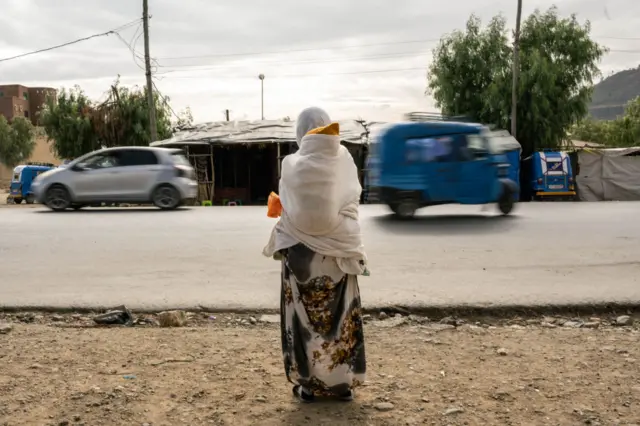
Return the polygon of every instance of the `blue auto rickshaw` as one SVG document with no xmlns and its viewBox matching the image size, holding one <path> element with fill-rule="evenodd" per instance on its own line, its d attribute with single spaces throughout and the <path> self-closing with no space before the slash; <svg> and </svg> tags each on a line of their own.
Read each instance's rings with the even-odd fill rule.
<svg viewBox="0 0 640 426">
<path fill-rule="evenodd" d="M 20 204 L 23 200 L 28 204 L 32 204 L 36 201 L 34 195 L 31 190 L 31 186 L 34 179 L 40 174 L 55 168 L 54 164 L 44 163 L 39 163 L 31 162 L 24 165 L 20 165 L 14 168 L 12 179 L 10 186 L 10 192 L 6 203 L 11 203 Z"/>
<path fill-rule="evenodd" d="M 370 198 L 388 205 L 395 214 L 402 218 L 411 218 L 420 207 L 454 203 L 465 204 L 480 204 L 497 203 L 499 210 L 505 215 L 509 214 L 515 205 L 518 186 L 509 176 L 509 165 L 505 154 L 493 152 L 489 138 L 490 132 L 484 125 L 467 123 L 435 121 L 399 123 L 387 126 L 372 136 L 367 165 Z"/>
<path fill-rule="evenodd" d="M 534 199 L 539 200 L 571 200 L 575 198 L 576 194 L 574 182 L 574 177 L 570 160 L 568 153 L 559 151 L 544 151 L 535 153 L 530 157 L 532 174 L 530 183 L 533 189 Z"/>
</svg>

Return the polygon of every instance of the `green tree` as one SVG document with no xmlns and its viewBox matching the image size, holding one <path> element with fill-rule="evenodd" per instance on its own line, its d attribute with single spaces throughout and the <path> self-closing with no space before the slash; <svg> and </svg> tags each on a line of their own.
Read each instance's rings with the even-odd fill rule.
<svg viewBox="0 0 640 426">
<path fill-rule="evenodd" d="M 590 23 L 580 24 L 574 15 L 568 18 L 560 18 L 554 6 L 545 12 L 536 11 L 523 21 L 520 39 L 520 77 L 517 89 L 518 101 L 517 120 L 518 128 L 516 137 L 523 147 L 523 154 L 527 155 L 537 149 L 558 147 L 572 126 L 586 115 L 594 79 L 600 74 L 597 65 L 606 50 L 590 38 Z M 471 16 L 464 31 L 457 31 L 442 38 L 433 53 L 433 61 L 429 68 L 427 92 L 431 93 L 444 115 L 463 115 L 480 122 L 506 129 L 510 128 L 512 69 L 512 53 L 504 16 L 494 17 L 484 29 L 477 17 Z"/>
<path fill-rule="evenodd" d="M 32 154 L 36 144 L 35 139 L 36 132 L 34 127 L 30 121 L 22 117 L 17 117 L 12 120 L 11 124 L 8 123 L 4 116 L 0 116 L 0 162 L 6 166 L 12 168 L 26 161 Z"/>
<path fill-rule="evenodd" d="M 149 107 L 146 88 L 135 87 L 129 88 L 120 85 L 118 78 L 112 86 L 107 100 L 95 108 L 94 121 L 94 127 L 97 137 L 105 147 L 119 146 L 144 146 L 150 144 Z M 154 94 L 158 140 L 168 139 L 173 133 L 171 120 L 173 112 L 169 104 L 169 99 L 161 95 L 158 91 L 154 90 Z"/>
<path fill-rule="evenodd" d="M 52 97 L 47 99 L 45 106 L 39 116 L 39 123 L 44 129 L 47 136 L 51 141 L 52 150 L 57 157 L 63 159 L 73 159 L 100 147 L 92 125 L 93 104 L 79 86 L 75 86 L 69 90 L 62 89 L 58 93 L 57 98 Z"/>
<path fill-rule="evenodd" d="M 57 99 L 49 99 L 39 119 L 47 135 L 52 141 L 52 149 L 59 158 L 71 159 L 104 147 L 127 146 L 144 146 L 150 144 L 149 111 L 146 89 L 137 87 L 129 88 L 121 85 L 118 78 L 109 90 L 105 101 L 98 104 L 90 100 L 78 86 L 70 90 L 60 90 Z M 174 113 L 169 103 L 169 98 L 163 96 L 155 89 L 154 95 L 158 136 L 160 140 L 170 138 L 173 133 L 174 126 L 186 126 L 191 124 L 192 118 L 188 108 L 180 115 Z M 172 122 L 174 115 L 176 119 Z"/>
</svg>

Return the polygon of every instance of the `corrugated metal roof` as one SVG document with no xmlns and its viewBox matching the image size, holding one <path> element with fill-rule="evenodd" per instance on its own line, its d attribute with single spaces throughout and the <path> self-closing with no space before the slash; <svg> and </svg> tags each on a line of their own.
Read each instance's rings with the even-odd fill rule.
<svg viewBox="0 0 640 426">
<path fill-rule="evenodd" d="M 152 143 L 151 146 L 161 147 L 175 145 L 184 145 L 208 143 L 213 144 L 240 144 L 263 143 L 286 143 L 295 142 L 296 138 L 295 131 L 295 121 L 275 120 L 267 120 L 263 121 L 236 121 L 203 123 L 176 133 L 172 138 Z M 339 121 L 341 138 L 343 142 L 358 144 L 365 143 L 366 128 L 359 122 L 355 120 Z"/>
</svg>

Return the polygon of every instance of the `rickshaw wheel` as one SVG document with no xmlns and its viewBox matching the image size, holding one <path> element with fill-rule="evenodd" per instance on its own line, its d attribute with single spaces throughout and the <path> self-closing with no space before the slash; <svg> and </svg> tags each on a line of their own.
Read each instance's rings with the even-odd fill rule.
<svg viewBox="0 0 640 426">
<path fill-rule="evenodd" d="M 13 203 L 16 204 L 21 204 L 22 202 L 22 198 L 13 198 Z"/>
<path fill-rule="evenodd" d="M 396 216 L 402 219 L 410 219 L 414 217 L 415 213 L 419 206 L 413 201 L 409 200 L 405 200 L 398 203 L 390 204 L 390 207 Z"/>
<path fill-rule="evenodd" d="M 33 194 L 28 194 L 25 200 L 26 204 L 34 204 L 35 200 L 35 198 Z"/>
<path fill-rule="evenodd" d="M 509 215 L 512 211 L 515 205 L 515 203 L 512 192 L 505 189 L 502 195 L 498 201 L 498 207 L 500 211 L 503 215 Z"/>
</svg>

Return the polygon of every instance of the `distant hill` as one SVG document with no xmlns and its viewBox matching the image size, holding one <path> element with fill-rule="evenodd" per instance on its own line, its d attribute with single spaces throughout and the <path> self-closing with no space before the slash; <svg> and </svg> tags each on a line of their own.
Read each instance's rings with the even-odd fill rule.
<svg viewBox="0 0 640 426">
<path fill-rule="evenodd" d="M 639 68 L 622 71 L 612 75 L 595 85 L 591 103 L 589 107 L 589 112 L 592 117 L 603 120 L 613 120 L 624 113 L 624 106 L 631 100 L 640 95 L 640 66 Z"/>
</svg>

